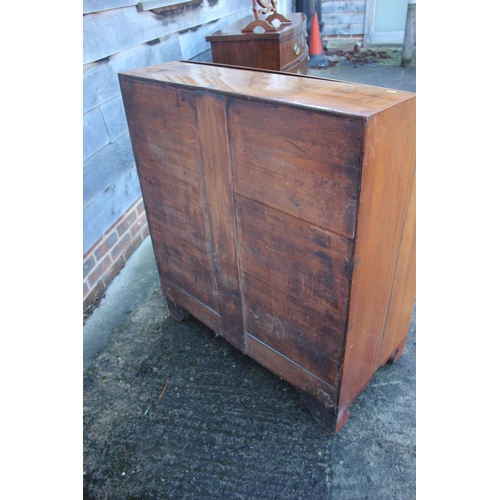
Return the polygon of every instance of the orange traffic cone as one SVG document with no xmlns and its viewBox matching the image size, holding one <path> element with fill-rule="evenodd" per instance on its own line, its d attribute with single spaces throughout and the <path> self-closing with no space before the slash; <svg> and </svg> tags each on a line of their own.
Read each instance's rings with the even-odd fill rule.
<svg viewBox="0 0 500 500">
<path fill-rule="evenodd" d="M 312 21 L 311 30 L 311 34 L 309 46 L 309 67 L 327 67 L 330 65 L 324 56 L 322 44 L 320 34 L 318 16 L 315 11 Z"/>
</svg>

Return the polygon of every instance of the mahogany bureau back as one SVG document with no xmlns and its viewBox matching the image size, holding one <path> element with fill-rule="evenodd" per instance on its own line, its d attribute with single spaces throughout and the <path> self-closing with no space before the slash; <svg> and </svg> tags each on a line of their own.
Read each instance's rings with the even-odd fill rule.
<svg viewBox="0 0 500 500">
<path fill-rule="evenodd" d="M 337 433 L 348 417 L 348 408 L 380 366 L 402 355 L 415 299 L 415 98 L 413 93 L 320 78 L 184 62 L 177 62 L 120 73 L 119 77 L 134 153 L 162 288 L 170 315 L 180 321 L 188 312 L 265 367 L 297 387 L 318 423 Z"/>
</svg>

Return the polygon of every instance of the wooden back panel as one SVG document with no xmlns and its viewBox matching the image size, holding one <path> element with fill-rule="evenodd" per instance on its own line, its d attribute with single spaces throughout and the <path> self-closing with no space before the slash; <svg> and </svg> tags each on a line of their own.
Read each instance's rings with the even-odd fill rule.
<svg viewBox="0 0 500 500">
<path fill-rule="evenodd" d="M 344 118 L 319 112 L 307 112 L 282 105 L 270 106 L 264 103 L 232 100 L 228 104 L 229 124 L 235 180 L 235 189 L 237 193 L 334 232 L 352 238 L 355 232 L 363 125 L 362 119 Z"/>
<path fill-rule="evenodd" d="M 207 210 L 206 189 L 202 169 L 202 154 L 197 124 L 196 97 L 193 92 L 179 90 L 167 92 L 160 86 L 139 82 L 132 82 L 126 79 L 121 82 L 130 133 L 156 258 L 164 290 L 172 284 L 217 312 L 221 313 L 221 303 L 216 271 L 209 215 Z"/>
<path fill-rule="evenodd" d="M 338 386 L 342 358 L 343 340 L 347 315 L 349 284 L 353 245 L 351 240 L 339 236 L 326 230 L 246 198 L 237 196 L 238 233 L 241 261 L 242 292 L 244 299 L 244 314 L 246 332 L 282 354 L 286 357 L 333 386 Z"/>
<path fill-rule="evenodd" d="M 381 364 L 385 363 L 396 349 L 402 352 L 415 297 L 415 94 L 341 82 L 217 66 L 173 63 L 128 72 L 120 77 L 129 126 L 164 293 L 168 299 L 184 308 L 242 350 L 319 402 L 337 431 L 346 420 L 348 408 Z"/>
</svg>

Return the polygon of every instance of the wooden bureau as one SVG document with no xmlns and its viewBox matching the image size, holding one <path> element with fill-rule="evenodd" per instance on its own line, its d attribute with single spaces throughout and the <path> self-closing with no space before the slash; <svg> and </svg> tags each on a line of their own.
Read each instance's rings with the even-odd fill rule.
<svg viewBox="0 0 500 500">
<path fill-rule="evenodd" d="M 241 32 L 249 23 L 254 20 L 254 16 L 249 16 L 205 38 L 210 42 L 213 62 L 221 64 L 266 69 L 307 75 L 308 69 L 308 49 L 306 39 L 307 34 L 306 27 L 306 17 L 304 13 L 292 13 L 285 17 L 291 21 L 290 25 L 281 24 L 275 32 Z"/>
<path fill-rule="evenodd" d="M 298 388 L 317 422 L 336 433 L 347 420 L 349 407 L 381 365 L 397 359 L 403 352 L 415 298 L 415 93 L 326 79 L 197 63 L 175 62 L 121 73 L 119 77 L 141 187 L 163 292 L 171 316 L 180 321 L 188 312 L 264 366 Z"/>
</svg>

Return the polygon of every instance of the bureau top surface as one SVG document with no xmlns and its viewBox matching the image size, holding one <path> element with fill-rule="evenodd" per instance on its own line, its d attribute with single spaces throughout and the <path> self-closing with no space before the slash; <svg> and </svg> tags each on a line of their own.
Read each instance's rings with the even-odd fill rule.
<svg viewBox="0 0 500 500">
<path fill-rule="evenodd" d="M 305 23 L 306 17 L 304 13 L 292 13 L 285 16 L 292 24 L 282 24 L 277 27 L 276 31 L 264 31 L 264 28 L 256 28 L 256 32 L 242 32 L 243 29 L 256 19 L 254 16 L 248 16 L 206 37 L 206 40 L 212 42 L 225 41 L 237 41 L 275 39 L 281 40 L 290 38 L 296 35 L 305 29 Z"/>
<path fill-rule="evenodd" d="M 246 98 L 252 98 L 348 115 L 363 117 L 368 117 L 401 102 L 415 97 L 414 93 L 343 81 L 283 73 L 210 64 L 178 61 L 121 72 L 120 77 L 149 81 L 157 84 Z"/>
</svg>

